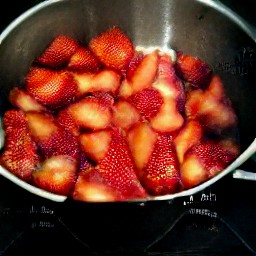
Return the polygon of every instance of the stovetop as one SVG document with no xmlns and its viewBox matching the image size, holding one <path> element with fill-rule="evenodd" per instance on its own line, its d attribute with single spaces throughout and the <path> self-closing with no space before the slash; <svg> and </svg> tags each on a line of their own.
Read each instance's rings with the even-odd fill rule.
<svg viewBox="0 0 256 256">
<path fill-rule="evenodd" d="M 4 178 L 0 176 L 0 255 L 6 256 L 17 255 L 60 255 L 72 251 L 72 255 L 132 255 L 136 256 L 153 255 L 226 255 L 239 256 L 256 255 L 256 182 L 234 179 L 231 174 L 217 182 L 212 186 L 197 194 L 169 201 L 164 201 L 140 203 L 126 203 L 104 204 L 84 203 L 69 201 L 62 203 L 53 202 L 36 196 L 18 187 Z M 21 13 L 30 7 L 41 1 L 24 0 L 15 3 L 15 8 L 6 6 L 0 10 L 3 14 L 1 20 L 1 29 Z M 256 21 L 252 10 L 256 8 L 256 1 L 243 1 L 243 5 L 239 5 L 237 1 L 223 0 L 223 2 L 231 7 L 256 26 Z M 256 170 L 256 164 L 251 160 L 241 167 L 250 170 Z"/>
</svg>

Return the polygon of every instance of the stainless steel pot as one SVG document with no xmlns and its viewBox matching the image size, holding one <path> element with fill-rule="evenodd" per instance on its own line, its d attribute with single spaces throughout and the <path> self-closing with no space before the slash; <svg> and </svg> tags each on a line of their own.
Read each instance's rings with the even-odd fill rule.
<svg viewBox="0 0 256 256">
<path fill-rule="evenodd" d="M 219 174 L 210 180 L 194 188 L 175 194 L 155 197 L 151 200 L 169 200 L 179 197 L 194 194 L 211 185 L 226 175 L 234 171 L 256 152 L 256 120 L 255 116 L 256 104 L 255 98 L 256 92 L 256 78 L 255 74 L 256 66 L 256 29 L 249 25 L 240 17 L 216 1 L 206 0 L 129 0 L 49 0 L 41 3 L 28 10 L 11 23 L 2 33 L 0 37 L 0 117 L 8 107 L 7 96 L 12 86 L 23 82 L 24 77 L 35 57 L 39 55 L 53 38 L 60 33 L 70 35 L 82 42 L 86 43 L 95 35 L 113 25 L 117 25 L 123 28 L 134 43 L 145 47 L 156 46 L 173 48 L 199 57 L 207 62 L 214 70 L 222 76 L 226 90 L 238 114 L 240 138 L 242 153 L 232 164 Z M 0 165 L 0 174 L 27 190 L 35 194 L 59 202 L 67 200 L 65 196 L 54 195 L 32 186 L 18 179 Z M 0 146 L 4 143 L 2 136 Z"/>
</svg>

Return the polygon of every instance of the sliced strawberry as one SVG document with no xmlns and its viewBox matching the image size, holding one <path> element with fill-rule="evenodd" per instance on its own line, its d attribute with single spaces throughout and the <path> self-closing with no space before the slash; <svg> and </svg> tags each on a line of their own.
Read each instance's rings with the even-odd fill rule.
<svg viewBox="0 0 256 256">
<path fill-rule="evenodd" d="M 82 96 L 89 93 L 98 91 L 105 92 L 116 93 L 120 85 L 120 81 L 121 77 L 116 71 L 105 69 L 95 74 L 89 73 L 74 74 L 74 77 L 77 83 L 78 87 L 79 95 Z"/>
<path fill-rule="evenodd" d="M 212 71 L 208 64 L 207 64 L 203 61 L 197 57 L 191 56 L 192 55 L 187 55 L 180 53 L 177 54 L 176 68 L 178 75 L 184 80 L 189 83 L 194 87 L 200 88 L 204 88 L 207 87 L 212 73 Z"/>
<path fill-rule="evenodd" d="M 127 80 L 131 80 L 132 76 L 133 78 L 134 73 L 137 68 L 141 63 L 145 55 L 143 52 L 135 52 L 135 54 L 131 60 L 127 69 L 125 76 L 126 79 L 127 77 Z"/>
<path fill-rule="evenodd" d="M 176 100 L 177 104 L 177 108 L 180 112 L 184 112 L 185 103 L 186 99 L 185 90 L 183 83 L 180 79 L 176 74 L 174 64 L 171 58 L 167 53 L 163 53 L 160 58 L 159 63 L 158 72 L 158 76 L 157 80 L 159 84 L 159 82 L 168 84 L 170 87 L 170 92 L 168 93 L 172 93 L 172 97 Z"/>
<path fill-rule="evenodd" d="M 135 94 L 131 95 L 128 99 L 129 103 L 130 101 L 132 105 L 134 105 L 141 115 L 148 119 L 153 118 L 159 111 L 163 103 L 163 98 L 158 90 L 157 90 L 153 88 L 146 88 Z"/>
<path fill-rule="evenodd" d="M 88 96 L 70 105 L 69 104 L 68 110 L 74 121 L 78 126 L 79 127 L 87 129 L 96 130 L 103 129 L 109 126 L 110 123 L 112 118 L 111 109 L 109 105 L 104 104 L 104 103 L 101 98 L 92 96 Z"/>
<path fill-rule="evenodd" d="M 4 150 L 0 158 L 0 162 L 4 167 L 15 175 L 23 180 L 29 181 L 31 177 L 32 172 L 37 166 L 39 162 L 39 156 L 37 153 L 37 149 L 35 144 L 30 136 L 27 122 L 25 116 L 23 112 L 19 110 L 9 110 L 4 114 L 3 121 L 3 126 L 5 130 L 5 137 Z"/>
<path fill-rule="evenodd" d="M 147 122 L 139 122 L 130 130 L 129 131 L 127 135 L 127 140 L 136 166 L 139 172 L 145 167 L 148 162 L 153 150 L 154 145 L 157 139 L 157 134 L 155 133 Z"/>
<path fill-rule="evenodd" d="M 111 202 L 120 200 L 120 197 L 117 191 L 116 191 L 112 188 L 102 183 L 88 181 L 88 170 L 87 172 L 83 172 L 79 173 L 79 175 L 75 185 L 73 194 L 72 196 L 74 200 L 90 202 Z"/>
<path fill-rule="evenodd" d="M 103 159 L 107 152 L 108 151 L 112 135 L 111 131 L 109 130 L 100 130 L 102 131 L 97 131 L 89 133 L 83 133 L 79 136 L 79 140 L 81 147 L 82 151 L 91 159 L 97 163 L 98 162 Z"/>
<path fill-rule="evenodd" d="M 178 158 L 180 163 L 182 163 L 184 158 L 184 155 L 189 148 L 200 142 L 203 136 L 203 129 L 200 123 L 194 120 L 188 120 L 179 132 L 177 136 L 175 137 L 174 141 L 176 148 Z"/>
<path fill-rule="evenodd" d="M 57 156 L 52 156 L 48 158 L 43 162 L 41 167 L 32 173 L 32 182 L 38 187 L 53 193 L 64 195 L 68 195 L 73 187 L 76 179 L 77 160 L 67 155 L 55 155 Z"/>
<path fill-rule="evenodd" d="M 80 128 L 79 126 L 73 118 L 68 108 L 65 108 L 59 111 L 56 119 L 58 123 L 66 129 L 67 129 L 76 137 L 80 135 Z"/>
<path fill-rule="evenodd" d="M 52 115 L 40 112 L 26 112 L 26 118 L 28 121 L 29 130 L 33 138 L 37 144 L 41 152 L 44 157 L 50 157 L 53 155 L 68 155 L 78 160 L 80 156 L 80 150 L 79 145 L 77 140 L 68 130 L 64 128 L 54 119 Z"/>
<path fill-rule="evenodd" d="M 206 90 L 195 90 L 188 93 L 188 95 L 185 110 L 186 108 L 186 114 L 189 118 L 193 118 L 197 119 L 208 129 L 215 132 L 219 132 L 227 128 L 233 127 L 237 125 L 237 117 L 235 112 L 232 106 L 230 101 L 225 94 L 224 90 L 223 85 L 219 76 L 213 76 L 209 86 Z"/>
<path fill-rule="evenodd" d="M 60 68 L 66 65 L 69 61 L 71 57 L 75 52 L 79 46 L 78 42 L 71 37 L 66 35 L 57 35 L 47 47 L 44 51 L 35 61 L 35 63 L 40 64 L 47 67 L 54 68 Z"/>
<path fill-rule="evenodd" d="M 128 65 L 134 54 L 134 47 L 129 37 L 118 27 L 113 27 L 93 37 L 89 43 L 89 47 L 92 51 L 98 58 L 102 62 L 105 67 L 116 69 L 114 70 L 122 71 L 126 69 Z"/>
<path fill-rule="evenodd" d="M 29 94 L 36 100 L 40 103 L 52 109 L 58 109 L 66 106 L 74 100 L 78 93 L 77 90 L 77 85 L 71 73 L 63 71 L 54 71 L 49 69 L 33 67 L 29 72 L 25 78 L 26 88 Z"/>
<path fill-rule="evenodd" d="M 203 182 L 212 177 L 227 167 L 231 162 L 235 160 L 239 153 L 239 147 L 234 142 L 231 147 L 226 147 L 231 145 L 230 143 L 226 144 L 225 142 L 221 141 L 222 142 L 212 141 L 209 140 L 204 142 L 199 143 L 189 149 L 186 153 L 184 157 L 184 161 L 181 166 L 181 176 L 182 182 L 185 188 L 189 188 L 197 185 Z"/>
<path fill-rule="evenodd" d="M 125 130 L 127 130 L 140 120 L 140 114 L 136 108 L 128 102 L 124 100 L 119 100 L 119 101 L 115 103 L 112 109 L 113 113 L 112 122 L 115 126 L 121 128 Z"/>
<path fill-rule="evenodd" d="M 154 117 L 150 119 L 150 122 L 152 126 L 156 131 L 161 132 L 172 132 L 176 131 L 180 128 L 182 127 L 184 121 L 183 117 L 178 110 L 177 105 L 177 101 L 175 97 L 173 97 L 173 89 L 166 83 L 159 82 L 159 83 L 154 84 L 154 88 L 156 88 L 160 93 L 163 98 L 163 103 L 160 108 L 158 112 Z"/>
<path fill-rule="evenodd" d="M 69 62 L 67 66 L 67 69 L 72 71 L 79 72 L 96 72 L 99 70 L 100 66 L 99 60 L 96 57 L 89 49 L 83 46 L 80 46 L 71 57 Z"/>
<path fill-rule="evenodd" d="M 30 111 L 46 111 L 46 109 L 43 105 L 38 102 L 29 94 L 23 89 L 16 87 L 15 87 L 10 91 L 9 96 L 9 100 L 13 106 L 14 106 L 25 112 Z"/>
<path fill-rule="evenodd" d="M 132 89 L 132 94 L 136 93 L 142 90 L 151 86 L 155 79 L 157 73 L 159 61 L 159 56 L 158 51 L 153 51 L 153 52 L 146 55 L 144 57 L 140 63 L 134 71 L 132 76 L 128 79 L 127 80 L 130 85 Z"/>
<path fill-rule="evenodd" d="M 171 136 L 167 135 L 159 135 L 159 136 L 154 146 L 153 151 L 148 162 L 146 166 L 143 170 L 142 175 L 140 179 L 143 185 L 150 194 L 155 195 L 162 195 L 172 193 L 178 190 L 180 179 L 179 168 L 179 164 L 176 153 L 175 147 Z"/>
<path fill-rule="evenodd" d="M 114 129 L 108 151 L 105 156 L 98 164 L 95 169 L 94 169 L 88 173 L 88 180 L 94 184 L 102 184 L 110 189 L 115 191 L 119 195 L 117 200 L 124 201 L 124 200 L 144 198 L 148 195 L 141 185 L 137 177 L 136 172 L 130 151 L 127 143 L 125 139 L 117 129 Z"/>
</svg>

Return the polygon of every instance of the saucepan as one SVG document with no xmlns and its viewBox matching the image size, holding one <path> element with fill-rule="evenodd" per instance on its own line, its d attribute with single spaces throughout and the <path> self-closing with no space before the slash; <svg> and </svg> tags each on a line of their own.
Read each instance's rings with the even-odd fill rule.
<svg viewBox="0 0 256 256">
<path fill-rule="evenodd" d="M 194 194 L 210 186 L 228 174 L 233 172 L 236 177 L 243 174 L 239 167 L 256 153 L 256 121 L 255 117 L 256 103 L 255 99 L 256 91 L 256 30 L 240 17 L 217 1 L 204 0 L 158 0 L 154 1 L 146 0 L 57 0 L 48 0 L 38 4 L 15 19 L 2 33 L 0 37 L 0 112 L 1 118 L 8 105 L 6 97 L 13 86 L 22 82 L 32 62 L 57 34 L 67 34 L 82 42 L 86 43 L 96 34 L 114 25 L 122 27 L 136 45 L 147 47 L 154 46 L 178 49 L 200 58 L 207 62 L 223 79 L 226 90 L 237 112 L 239 123 L 239 130 L 241 153 L 238 158 L 223 171 L 211 179 L 193 188 L 173 194 L 153 197 L 148 200 L 171 200 L 176 198 Z M 67 197 L 46 192 L 27 183 L 22 181 L 0 166 L 0 174 L 30 192 L 53 201 L 60 202 L 66 201 Z M 0 129 L 1 147 L 3 146 L 3 128 Z"/>
</svg>

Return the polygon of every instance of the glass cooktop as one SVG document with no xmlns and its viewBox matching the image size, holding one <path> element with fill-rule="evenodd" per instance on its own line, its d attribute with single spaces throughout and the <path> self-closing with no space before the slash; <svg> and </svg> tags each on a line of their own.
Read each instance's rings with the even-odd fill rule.
<svg viewBox="0 0 256 256">
<path fill-rule="evenodd" d="M 33 195 L 13 184 L 4 178 L 0 176 L 0 255 L 6 256 L 15 255 L 59 255 L 71 251 L 73 255 L 155 255 L 222 255 L 243 256 L 256 255 L 256 185 L 255 181 L 248 181 L 235 179 L 229 174 L 209 188 L 197 194 L 169 201 L 149 202 L 139 204 L 135 203 L 98 204 L 67 201 L 63 203 L 56 203 Z M 41 1 L 23 0 L 11 5 L 1 8 L 1 31 L 12 20 L 27 9 Z M 243 6 L 235 1 L 222 1 L 256 24 L 252 16 L 252 6 L 256 7 L 256 1 L 243 1 Z M 251 159 L 242 168 L 256 171 L 255 163 Z"/>
</svg>

